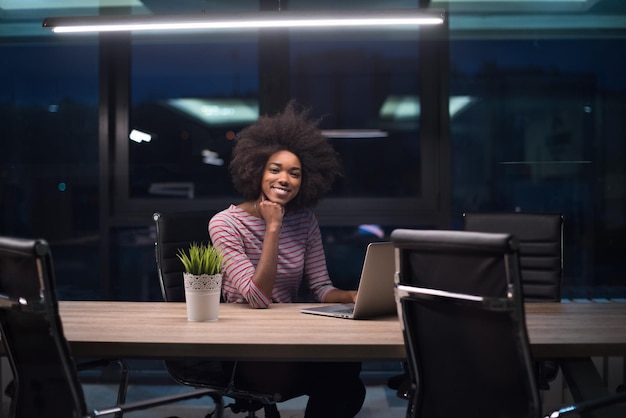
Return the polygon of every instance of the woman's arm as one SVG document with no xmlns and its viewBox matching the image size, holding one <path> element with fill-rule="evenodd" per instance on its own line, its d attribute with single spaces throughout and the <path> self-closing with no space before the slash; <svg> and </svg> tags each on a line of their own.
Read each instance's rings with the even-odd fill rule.
<svg viewBox="0 0 626 418">
<path fill-rule="evenodd" d="M 260 257 L 262 243 L 255 238 L 253 233 L 235 218 L 224 211 L 214 216 L 209 223 L 209 232 L 212 243 L 224 255 L 223 266 L 224 274 L 223 293 L 228 302 L 246 302 L 255 308 L 267 308 L 271 303 L 271 295 L 266 295 L 265 291 L 258 287 L 253 279 L 256 270 L 254 264 Z M 251 247 L 246 250 L 244 241 Z"/>
<path fill-rule="evenodd" d="M 279 237 L 284 214 L 284 209 L 281 205 L 269 201 L 262 198 L 258 205 L 255 201 L 255 208 L 260 216 L 265 220 L 266 225 L 265 236 L 259 261 L 252 279 L 257 286 L 269 297 L 271 297 L 276 280 L 277 272 L 279 241 Z"/>
</svg>

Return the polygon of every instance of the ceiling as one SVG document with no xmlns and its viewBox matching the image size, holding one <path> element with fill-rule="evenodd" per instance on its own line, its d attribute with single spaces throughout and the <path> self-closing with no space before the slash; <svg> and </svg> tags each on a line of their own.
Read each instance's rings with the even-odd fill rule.
<svg viewBox="0 0 626 418">
<path fill-rule="evenodd" d="M 451 31 L 521 30 L 594 29 L 625 31 L 626 27 L 626 0 L 431 0 L 431 7 L 448 10 Z M 258 11 L 259 0 L 53 0 L 0 0 L 0 38 L 44 37 L 51 36 L 50 32 L 41 28 L 44 17 L 63 16 L 91 16 L 101 14 L 189 14 L 225 11 Z M 413 8 L 418 2 L 414 0 L 344 0 L 340 2 L 333 0 L 276 0 L 276 8 L 288 6 L 290 10 L 350 9 Z"/>
</svg>

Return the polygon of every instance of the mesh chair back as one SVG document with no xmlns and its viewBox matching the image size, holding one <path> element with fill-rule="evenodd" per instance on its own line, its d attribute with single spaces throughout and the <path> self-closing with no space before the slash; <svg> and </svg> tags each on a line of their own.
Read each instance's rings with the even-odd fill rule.
<svg viewBox="0 0 626 418">
<path fill-rule="evenodd" d="M 2 340 L 13 372 L 15 389 L 12 399 L 10 416 L 25 417 L 51 418 L 85 416 L 86 408 L 82 388 L 79 382 L 74 362 L 64 335 L 58 311 L 58 303 L 56 299 L 52 258 L 48 243 L 43 240 L 33 240 L 5 237 L 0 237 L 0 316 L 0 327 L 2 334 Z"/>
<path fill-rule="evenodd" d="M 519 254 L 523 292 L 526 301 L 544 301 L 557 302 L 561 300 L 562 278 L 562 254 L 563 216 L 559 213 L 522 213 L 513 212 L 509 213 L 464 213 L 465 230 L 471 231 L 514 234 L 520 244 Z"/>
<path fill-rule="evenodd" d="M 490 234 L 461 231 L 438 231 L 394 230 L 390 237 L 396 249 L 396 297 L 399 315 L 402 322 L 412 384 L 414 388 L 407 416 L 437 418 L 457 416 L 540 417 L 540 404 L 535 383 L 525 324 L 523 306 L 520 291 L 517 244 L 510 234 Z"/>
<path fill-rule="evenodd" d="M 155 244 L 155 254 L 161 289 L 164 301 L 184 302 L 183 265 L 176 255 L 179 248 L 186 251 L 192 242 L 209 243 L 208 224 L 215 212 L 205 211 L 166 212 L 154 213 L 153 217 L 158 235 Z"/>
</svg>

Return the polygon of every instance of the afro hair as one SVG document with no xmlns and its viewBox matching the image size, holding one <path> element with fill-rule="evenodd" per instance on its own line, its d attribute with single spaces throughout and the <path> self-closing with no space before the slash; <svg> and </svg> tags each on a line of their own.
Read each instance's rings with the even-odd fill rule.
<svg viewBox="0 0 626 418">
<path fill-rule="evenodd" d="M 331 188 L 335 179 L 341 174 L 339 158 L 329 141 L 318 128 L 319 120 L 309 119 L 309 109 L 297 111 L 295 101 L 291 100 L 283 111 L 273 116 L 262 116 L 253 124 L 245 128 L 237 134 L 229 168 L 235 189 L 240 192 L 245 200 L 254 200 L 261 194 L 261 182 L 265 166 L 270 156 L 277 152 L 286 150 L 296 155 L 299 159 L 302 166 L 302 181 L 300 190 L 297 196 L 286 205 L 288 210 L 308 209 L 316 206 L 318 202 Z"/>
</svg>

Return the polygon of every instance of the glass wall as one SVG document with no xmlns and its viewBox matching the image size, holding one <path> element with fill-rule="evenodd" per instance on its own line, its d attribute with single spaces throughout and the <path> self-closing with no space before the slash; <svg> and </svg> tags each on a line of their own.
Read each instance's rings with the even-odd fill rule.
<svg viewBox="0 0 626 418">
<path fill-rule="evenodd" d="M 150 135 L 149 140 L 126 138 L 129 146 L 129 167 L 130 199 L 139 198 L 156 199 L 160 198 L 189 199 L 234 196 L 227 168 L 230 157 L 234 134 L 257 119 L 259 114 L 258 83 L 258 43 L 255 36 L 233 36 L 226 42 L 215 36 L 197 35 L 170 40 L 163 37 L 151 37 L 133 40 L 131 55 L 131 110 L 130 131 Z"/>
<path fill-rule="evenodd" d="M 198 35 L 133 37 L 131 56 L 131 92 L 129 138 L 119 138 L 120 149 L 128 147 L 129 200 L 236 198 L 227 169 L 235 133 L 255 121 L 274 95 L 292 99 L 311 110 L 311 116 L 320 120 L 320 127 L 342 157 L 344 175 L 331 191 L 330 197 L 383 199 L 423 197 L 422 185 L 424 173 L 419 127 L 420 111 L 418 30 L 391 31 L 387 29 L 371 30 L 284 32 L 272 35 L 269 41 L 257 32 L 230 36 L 227 43 L 219 36 Z M 264 81 L 280 84 L 266 96 L 261 85 Z M 268 113 L 281 110 L 285 102 Z"/>
<path fill-rule="evenodd" d="M 421 181 L 419 116 L 420 104 L 418 31 L 379 31 L 329 32 L 293 36 L 289 47 L 291 52 L 291 96 L 311 106 L 315 114 L 322 118 L 321 125 L 342 157 L 344 176 L 330 194 L 334 197 L 348 197 L 402 198 L 421 196 Z"/>
<path fill-rule="evenodd" d="M 587 38 L 548 35 L 530 37 L 518 36 L 513 39 L 456 38 L 450 43 L 451 95 L 467 97 L 468 105 L 451 119 L 452 175 L 452 204 L 456 227 L 460 225 L 462 212 L 472 211 L 556 211 L 564 215 L 564 247 L 565 297 L 603 297 L 623 294 L 625 286 L 622 258 L 624 222 L 624 165 L 619 162 L 624 154 L 624 122 L 617 115 L 626 113 L 626 82 L 621 75 L 626 71 L 626 57 L 615 52 L 623 48 L 624 39 L 615 37 Z"/>
<path fill-rule="evenodd" d="M 109 59 L 103 75 L 98 61 L 109 54 L 96 37 L 64 37 L 41 32 L 41 20 L 50 15 L 96 14 L 105 10 L 16 8 L 3 4 L 0 16 L 0 234 L 43 237 L 52 241 L 62 298 L 160 299 L 153 250 L 152 212 L 167 209 L 219 209 L 238 201 L 227 172 L 233 133 L 292 96 L 312 110 L 343 159 L 346 174 L 318 209 L 331 272 L 341 286 L 353 287 L 367 242 L 387 239 L 394 227 L 461 228 L 464 211 L 560 211 L 565 219 L 565 297 L 626 297 L 622 252 L 626 251 L 626 170 L 622 161 L 626 146 L 626 65 L 623 52 L 626 35 L 626 2 L 607 0 L 490 2 L 487 11 L 461 2 L 432 0 L 432 6 L 449 8 L 449 32 L 444 35 L 443 56 L 423 56 L 436 48 L 420 48 L 420 32 L 290 33 L 272 38 L 236 34 L 215 38 L 197 35 L 132 37 L 128 60 Z M 451 121 L 436 135 L 424 135 L 425 124 L 436 125 L 440 122 L 436 100 L 444 101 Z M 337 7 L 333 2 L 290 1 L 290 7 L 299 9 Z M 172 13 L 172 3 L 151 2 L 153 10 L 139 2 L 142 13 Z M 103 92 L 127 95 L 129 102 L 100 103 Z M 350 2 L 350 7 L 388 7 L 388 3 Z M 106 108 L 125 120 L 99 119 Z M 106 127 L 125 128 L 108 137 L 98 138 Z M 425 87 L 443 94 L 425 99 Z M 415 2 L 399 1 L 393 7 L 415 7 Z M 240 7 L 255 10 L 259 4 L 251 1 Z M 221 9 L 237 6 L 219 3 Z"/>
<path fill-rule="evenodd" d="M 175 38 L 159 36 L 133 36 L 130 69 L 131 82 L 129 138 L 118 138 L 120 149 L 128 148 L 128 162 L 124 161 L 122 152 L 117 164 L 128 164 L 128 179 L 118 176 L 118 182 L 129 181 L 128 201 L 142 201 L 153 211 L 160 210 L 165 199 L 190 205 L 195 201 L 223 201 L 221 210 L 231 203 L 238 204 L 241 199 L 233 188 L 228 170 L 234 136 L 240 130 L 257 119 L 270 100 L 261 93 L 263 84 L 278 84 L 277 95 L 287 97 L 310 109 L 312 117 L 319 118 L 321 128 L 341 156 L 344 174 L 334 186 L 327 199 L 365 198 L 378 201 L 381 206 L 391 208 L 387 199 L 423 199 L 422 182 L 425 177 L 421 161 L 423 152 L 420 142 L 419 31 L 391 31 L 383 29 L 374 31 L 274 32 L 268 39 L 258 33 L 233 35 L 228 41 L 203 35 L 186 35 Z M 355 289 L 368 242 L 386 239 L 396 225 L 385 221 L 363 224 L 352 214 L 339 206 L 335 212 L 344 218 L 338 226 L 322 222 L 329 267 L 336 284 Z M 134 255 L 131 259 L 142 258 L 133 242 L 141 232 L 131 230 L 119 233 L 130 245 L 118 255 L 124 260 L 130 250 Z M 129 283 L 129 280 L 113 280 L 114 295 L 124 288 L 119 283 Z M 419 220 L 401 224 L 410 228 L 419 225 Z M 143 295 L 154 293 L 138 285 Z M 141 276 L 135 262 L 133 277 Z"/>
<path fill-rule="evenodd" d="M 46 238 L 52 245 L 58 277 L 58 289 L 61 297 L 84 298 L 96 298 L 100 293 L 99 220 L 98 100 L 98 46 L 96 41 L 74 42 L 36 42 L 28 41 L 0 43 L 0 234 L 16 236 Z"/>
</svg>

